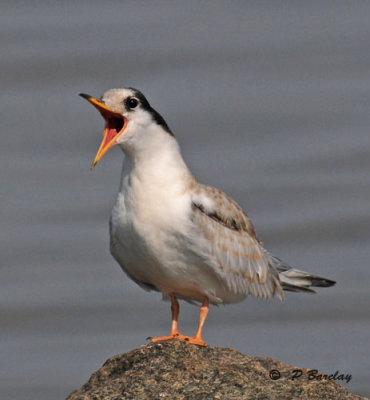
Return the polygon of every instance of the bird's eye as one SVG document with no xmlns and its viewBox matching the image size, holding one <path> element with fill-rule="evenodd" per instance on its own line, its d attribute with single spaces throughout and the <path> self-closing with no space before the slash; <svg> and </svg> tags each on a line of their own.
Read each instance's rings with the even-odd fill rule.
<svg viewBox="0 0 370 400">
<path fill-rule="evenodd" d="M 137 99 L 132 97 L 133 98 L 129 98 L 127 103 L 129 108 L 132 109 L 136 108 L 138 106 L 139 102 Z"/>
</svg>

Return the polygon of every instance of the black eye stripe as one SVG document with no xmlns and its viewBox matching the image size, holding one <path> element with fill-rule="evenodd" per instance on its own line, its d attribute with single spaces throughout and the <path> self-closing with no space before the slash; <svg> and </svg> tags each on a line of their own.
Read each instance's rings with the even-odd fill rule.
<svg viewBox="0 0 370 400">
<path fill-rule="evenodd" d="M 132 95 L 124 100 L 124 104 L 126 108 L 126 110 L 130 111 L 131 109 L 127 103 L 128 99 L 133 98 L 134 98 L 139 101 L 138 102 L 141 110 L 143 110 L 149 113 L 152 117 L 155 122 L 156 123 L 161 126 L 164 130 L 172 136 L 174 136 L 163 117 L 155 110 L 151 107 L 148 101 L 144 95 L 138 90 L 134 88 L 130 87 L 126 89 L 131 90 L 132 94 Z"/>
</svg>

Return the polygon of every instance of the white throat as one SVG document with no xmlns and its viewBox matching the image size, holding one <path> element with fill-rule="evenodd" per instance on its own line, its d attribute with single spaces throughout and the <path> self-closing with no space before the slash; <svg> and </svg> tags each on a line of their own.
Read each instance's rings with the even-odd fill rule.
<svg viewBox="0 0 370 400">
<path fill-rule="evenodd" d="M 127 134 L 126 139 L 120 146 L 129 160 L 125 161 L 122 178 L 124 182 L 126 176 L 129 180 L 128 184 L 134 189 L 139 185 L 147 193 L 153 193 L 158 191 L 170 193 L 180 193 L 184 191 L 194 179 L 183 160 L 177 140 L 172 136 L 163 130 L 159 125 L 153 123 L 144 128 L 136 126 L 134 135 Z"/>
</svg>

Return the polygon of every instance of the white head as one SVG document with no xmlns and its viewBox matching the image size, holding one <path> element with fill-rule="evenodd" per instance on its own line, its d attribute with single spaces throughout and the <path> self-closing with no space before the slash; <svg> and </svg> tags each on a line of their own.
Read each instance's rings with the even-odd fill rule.
<svg viewBox="0 0 370 400">
<path fill-rule="evenodd" d="M 131 88 L 124 88 L 120 89 L 109 89 L 100 99 L 84 94 L 79 94 L 96 107 L 105 120 L 105 128 L 103 134 L 103 139 L 91 168 L 92 169 L 108 150 L 116 144 L 118 144 L 130 158 L 134 159 L 136 155 L 146 150 L 155 151 L 155 147 L 159 146 L 171 138 L 171 142 L 174 141 L 172 133 L 161 115 L 151 107 L 144 95 L 138 90 Z"/>
</svg>

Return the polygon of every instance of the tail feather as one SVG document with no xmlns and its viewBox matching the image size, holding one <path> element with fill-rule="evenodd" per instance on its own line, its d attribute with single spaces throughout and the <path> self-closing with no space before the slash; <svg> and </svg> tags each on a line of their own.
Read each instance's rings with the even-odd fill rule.
<svg viewBox="0 0 370 400">
<path fill-rule="evenodd" d="M 332 280 L 318 276 L 309 274 L 309 273 L 291 267 L 278 258 L 272 255 L 272 265 L 278 270 L 282 288 L 287 291 L 297 292 L 312 293 L 317 293 L 310 287 L 328 287 L 333 286 L 336 282 Z"/>
<path fill-rule="evenodd" d="M 315 294 L 316 292 L 315 290 L 305 287 L 295 285 L 287 283 L 282 281 L 281 284 L 282 287 L 284 291 L 295 292 L 307 293 L 311 294 Z"/>
</svg>

